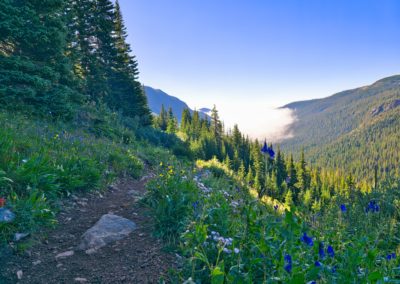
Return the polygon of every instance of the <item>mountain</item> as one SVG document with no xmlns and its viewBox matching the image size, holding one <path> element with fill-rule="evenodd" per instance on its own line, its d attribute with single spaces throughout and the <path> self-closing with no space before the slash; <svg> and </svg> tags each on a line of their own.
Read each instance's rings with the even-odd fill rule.
<svg viewBox="0 0 400 284">
<path fill-rule="evenodd" d="M 290 127 L 293 137 L 284 141 L 281 146 L 284 150 L 298 154 L 302 147 L 312 163 L 317 163 L 320 167 L 339 168 L 346 172 L 350 172 L 359 178 L 366 177 L 372 179 L 375 165 L 379 168 L 380 177 L 399 176 L 400 148 L 400 74 L 377 81 L 371 85 L 341 92 L 326 98 L 291 103 L 282 107 L 294 110 L 297 119 Z"/>
<path fill-rule="evenodd" d="M 144 86 L 144 90 L 148 100 L 148 104 L 150 108 L 153 113 L 158 115 L 160 112 L 163 104 L 166 110 L 167 110 L 171 107 L 175 116 L 176 116 L 179 122 L 181 121 L 182 110 L 188 108 L 192 114 L 193 110 L 189 108 L 187 104 L 183 101 L 176 97 L 170 95 L 159 89 L 155 89 L 148 86 Z M 202 108 L 198 110 L 202 118 L 208 118 L 208 112 L 212 110 L 206 108 Z"/>
</svg>

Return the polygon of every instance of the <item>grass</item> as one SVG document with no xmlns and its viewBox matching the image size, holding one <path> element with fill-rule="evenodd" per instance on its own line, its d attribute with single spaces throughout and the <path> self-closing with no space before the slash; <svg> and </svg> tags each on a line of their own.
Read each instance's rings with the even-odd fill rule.
<svg viewBox="0 0 400 284">
<path fill-rule="evenodd" d="M 190 171 L 181 174 L 180 164 L 160 168 L 159 177 L 149 185 L 148 203 L 153 209 L 154 216 L 157 221 L 156 230 L 159 236 L 175 241 L 176 249 L 184 258 L 183 269 L 177 272 L 176 282 L 181 283 L 190 279 L 195 283 L 400 283 L 399 255 L 400 251 L 399 204 L 399 188 L 388 188 L 358 196 L 356 200 L 340 195 L 330 200 L 329 204 L 315 212 L 301 207 L 289 209 L 272 199 L 258 200 L 236 177 L 231 175 L 222 165 L 213 161 L 196 163 L 203 168 L 197 174 Z M 380 206 L 378 211 L 366 210 L 372 199 Z M 195 176 L 202 176 L 198 182 L 192 181 Z M 341 210 L 342 203 L 346 208 L 345 212 Z"/>
<path fill-rule="evenodd" d="M 58 200 L 78 191 L 87 191 L 103 189 L 115 179 L 119 177 L 128 175 L 136 178 L 141 177 L 145 164 L 152 165 L 157 164 L 160 158 L 170 156 L 169 151 L 145 141 L 136 134 L 135 129 L 124 127 L 117 115 L 104 111 L 104 115 L 94 112 L 88 112 L 89 119 L 80 119 L 79 124 L 45 121 L 7 112 L 0 112 L 0 179 L 0 198 L 6 198 L 5 207 L 15 213 L 16 217 L 15 221 L 10 223 L 0 223 L 0 246 L 12 239 L 15 233 L 27 233 L 36 232 L 44 226 L 54 226 L 56 222 L 56 216 Z M 147 130 L 141 130 L 144 136 Z M 157 133 L 152 133 L 156 137 Z"/>
</svg>

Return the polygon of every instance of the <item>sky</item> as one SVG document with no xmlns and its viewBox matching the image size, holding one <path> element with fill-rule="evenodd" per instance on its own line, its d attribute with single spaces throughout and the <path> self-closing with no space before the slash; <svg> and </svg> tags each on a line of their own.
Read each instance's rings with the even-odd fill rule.
<svg viewBox="0 0 400 284">
<path fill-rule="evenodd" d="M 139 65 L 140 81 L 146 85 L 160 89 L 183 100 L 192 108 L 211 107 L 215 104 L 227 127 L 237 123 L 242 131 L 254 137 L 276 139 L 295 118 L 292 112 L 276 110 L 280 106 L 295 101 L 325 97 L 340 91 L 370 84 L 384 77 L 400 73 L 400 1 L 393 0 L 169 0 L 119 0 L 129 36 L 128 40 Z"/>
</svg>

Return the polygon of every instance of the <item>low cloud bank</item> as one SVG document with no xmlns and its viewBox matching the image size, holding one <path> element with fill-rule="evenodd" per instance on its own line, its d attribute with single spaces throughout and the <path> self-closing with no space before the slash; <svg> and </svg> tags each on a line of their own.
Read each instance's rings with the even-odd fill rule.
<svg viewBox="0 0 400 284">
<path fill-rule="evenodd" d="M 254 139 L 264 140 L 265 139 L 269 142 L 280 142 L 286 139 L 293 137 L 293 133 L 290 126 L 297 120 L 293 110 L 287 108 L 279 109 L 271 107 L 259 106 L 253 106 L 249 108 L 238 108 L 235 112 L 225 114 L 221 112 L 221 118 L 224 120 L 226 128 L 232 128 L 235 123 L 238 124 L 240 131 L 245 134 Z"/>
</svg>

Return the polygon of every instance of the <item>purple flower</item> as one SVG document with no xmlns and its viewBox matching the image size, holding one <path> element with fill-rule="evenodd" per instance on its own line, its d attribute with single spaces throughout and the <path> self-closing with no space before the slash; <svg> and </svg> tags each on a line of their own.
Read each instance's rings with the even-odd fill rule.
<svg viewBox="0 0 400 284">
<path fill-rule="evenodd" d="M 341 204 L 340 207 L 341 212 L 346 212 L 347 210 L 347 209 L 345 205 L 346 204 Z"/>
<path fill-rule="evenodd" d="M 274 205 L 274 210 L 277 211 L 279 207 L 278 205 Z"/>
<path fill-rule="evenodd" d="M 327 248 L 327 252 L 330 257 L 334 257 L 335 253 L 332 246 L 329 245 Z"/>
<path fill-rule="evenodd" d="M 375 212 L 379 212 L 380 208 L 378 204 L 377 204 L 375 200 L 371 200 L 368 204 L 366 208 L 366 213 L 370 212 L 374 213 Z"/>
<path fill-rule="evenodd" d="M 284 269 L 289 273 L 291 272 L 292 268 L 292 259 L 290 255 L 288 254 L 287 253 L 284 257 L 285 264 Z"/>
<path fill-rule="evenodd" d="M 387 260 L 391 260 L 396 258 L 396 253 L 390 253 L 392 254 L 388 254 L 386 258 Z"/>
<path fill-rule="evenodd" d="M 313 246 L 313 242 L 312 237 L 307 236 L 306 232 L 305 234 L 304 232 L 303 235 L 300 240 L 305 243 L 309 246 L 311 246 L 309 247 Z"/>
<path fill-rule="evenodd" d="M 268 147 L 266 142 L 265 140 L 263 147 L 262 146 L 261 151 L 264 155 L 265 154 L 267 153 L 269 148 Z"/>
</svg>

